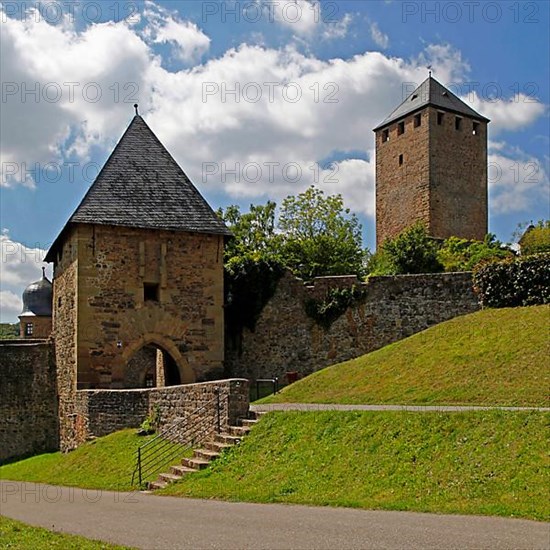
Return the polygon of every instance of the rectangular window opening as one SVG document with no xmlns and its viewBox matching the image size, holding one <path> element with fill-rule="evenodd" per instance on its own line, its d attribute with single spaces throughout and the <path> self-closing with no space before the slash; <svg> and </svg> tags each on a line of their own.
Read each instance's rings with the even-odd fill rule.
<svg viewBox="0 0 550 550">
<path fill-rule="evenodd" d="M 400 154 L 399 157 L 399 164 L 400 166 L 403 165 L 403 154 Z"/>
<path fill-rule="evenodd" d="M 398 124 L 398 135 L 402 135 L 405 131 L 405 125 L 404 121 L 399 123 Z"/>
<path fill-rule="evenodd" d="M 159 301 L 159 284 L 155 283 L 144 283 L 143 287 L 144 289 L 144 301 L 148 301 L 157 302 Z"/>
<path fill-rule="evenodd" d="M 438 125 L 442 125 L 443 124 L 444 114 L 445 113 L 439 112 L 437 114 L 437 123 Z"/>
<path fill-rule="evenodd" d="M 459 117 L 455 117 L 455 128 L 456 130 L 460 130 L 461 128 L 462 120 L 463 119 Z"/>
<path fill-rule="evenodd" d="M 33 323 L 26 323 L 25 328 L 25 335 L 28 336 L 32 336 L 33 334 Z"/>
<path fill-rule="evenodd" d="M 416 128 L 420 126 L 421 126 L 421 114 L 418 114 L 414 116 L 414 127 Z"/>
<path fill-rule="evenodd" d="M 474 135 L 478 135 L 479 133 L 479 123 L 477 122 L 473 122 L 473 127 L 472 134 Z"/>
<path fill-rule="evenodd" d="M 389 129 L 384 129 L 382 133 L 382 142 L 384 143 L 388 141 L 389 141 Z"/>
</svg>

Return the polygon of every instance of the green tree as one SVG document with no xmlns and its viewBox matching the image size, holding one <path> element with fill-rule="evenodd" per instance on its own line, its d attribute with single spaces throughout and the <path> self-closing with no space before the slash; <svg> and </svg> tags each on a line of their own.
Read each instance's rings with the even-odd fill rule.
<svg viewBox="0 0 550 550">
<path fill-rule="evenodd" d="M 345 207 L 341 194 L 326 196 L 322 190 L 312 186 L 297 196 L 289 196 L 283 201 L 278 226 L 281 233 L 279 243 L 279 255 L 283 264 L 292 270 L 294 274 L 306 280 L 310 280 L 317 276 L 351 274 L 364 275 L 364 252 L 362 248 L 361 226 L 355 214 Z"/>
<path fill-rule="evenodd" d="M 437 258 L 438 246 L 437 241 L 428 236 L 426 228 L 420 221 L 405 230 L 395 238 L 385 241 L 378 252 L 371 257 L 368 266 L 371 275 L 390 275 L 424 273 L 433 273 L 443 271 L 443 266 Z"/>
<path fill-rule="evenodd" d="M 278 237 L 275 232 L 275 218 L 276 202 L 269 201 L 264 205 L 250 205 L 250 211 L 242 214 L 238 205 L 231 205 L 224 210 L 220 208 L 217 213 L 224 221 L 234 235 L 225 246 L 225 259 L 226 267 L 231 270 L 235 266 L 250 261 L 276 261 L 278 252 Z"/>
<path fill-rule="evenodd" d="M 487 234 L 483 241 L 471 241 L 455 237 L 451 237 L 445 240 L 438 252 L 438 259 L 443 264 L 445 271 L 449 272 L 458 271 L 471 271 L 481 262 L 485 262 L 515 257 L 514 253 L 497 240 L 495 234 Z"/>
<path fill-rule="evenodd" d="M 517 237 L 520 245 L 520 251 L 522 256 L 550 252 L 550 220 L 539 220 L 536 225 L 519 224 L 514 235 Z"/>
</svg>

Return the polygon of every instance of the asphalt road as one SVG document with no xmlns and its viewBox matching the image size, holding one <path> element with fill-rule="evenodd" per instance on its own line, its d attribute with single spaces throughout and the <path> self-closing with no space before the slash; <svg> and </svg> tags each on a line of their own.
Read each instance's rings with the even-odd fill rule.
<svg viewBox="0 0 550 550">
<path fill-rule="evenodd" d="M 32 524 L 59 531 L 145 549 L 313 549 L 317 550 L 378 549 L 546 549 L 550 549 L 550 524 L 521 520 L 473 516 L 459 516 L 270 504 L 236 503 L 155 496 L 151 494 L 98 491 L 0 480 L 0 514 Z"/>
</svg>

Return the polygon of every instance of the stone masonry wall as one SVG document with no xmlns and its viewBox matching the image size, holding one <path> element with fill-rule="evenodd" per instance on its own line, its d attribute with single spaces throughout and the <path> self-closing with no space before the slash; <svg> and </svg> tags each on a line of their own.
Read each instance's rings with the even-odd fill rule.
<svg viewBox="0 0 550 550">
<path fill-rule="evenodd" d="M 421 125 L 414 128 L 414 115 L 404 118 L 405 132 L 399 135 L 397 121 L 387 127 L 376 132 L 376 242 L 378 248 L 386 239 L 394 237 L 420 219 L 428 226 L 430 219 L 429 159 L 429 125 L 428 110 L 421 111 Z M 389 140 L 383 141 L 384 130 L 389 130 Z M 399 164 L 399 155 L 402 155 L 403 163 Z"/>
<path fill-rule="evenodd" d="M 487 123 L 449 112 L 443 112 L 442 123 L 438 124 L 438 110 L 433 107 L 427 107 L 376 131 L 376 242 L 378 248 L 387 238 L 393 238 L 418 220 L 425 223 L 431 236 L 444 239 L 453 236 L 482 241 L 487 231 Z M 404 123 L 404 132 L 399 133 L 400 123 Z M 417 116 L 420 116 L 420 125 L 415 125 Z M 457 118 L 461 120 L 458 129 L 455 124 Z M 474 122 L 477 126 L 474 135 L 473 130 Z M 390 138 L 384 139 L 387 130 Z"/>
<path fill-rule="evenodd" d="M 470 272 L 427 275 L 409 275 L 390 277 L 371 277 L 368 283 L 359 283 L 356 277 L 317 277 L 313 286 L 304 286 L 303 282 L 287 274 L 281 280 L 273 297 L 264 308 L 256 324 L 254 332 L 244 329 L 241 340 L 237 342 L 227 341 L 226 367 L 231 375 L 252 379 L 282 375 L 289 370 L 306 375 L 330 365 L 359 356 L 411 335 L 443 321 L 478 310 L 480 306 L 473 291 Z M 310 298 L 322 299 L 331 287 L 350 287 L 354 285 L 366 289 L 366 297 L 351 307 L 327 329 L 320 326 L 305 313 L 304 302 Z"/>
<path fill-rule="evenodd" d="M 77 276 L 78 272 L 77 251 L 77 243 L 75 231 L 71 231 L 64 244 L 55 264 L 53 284 L 53 335 L 55 339 L 55 353 L 57 369 L 57 381 L 59 401 L 59 416 L 61 449 L 66 450 L 63 446 L 63 441 L 74 440 L 77 427 L 74 422 L 75 414 L 74 410 L 77 373 L 76 369 L 77 347 Z"/>
<path fill-rule="evenodd" d="M 79 389 L 110 388 L 127 388 L 124 377 L 126 364 L 143 346 L 152 343 L 169 353 L 178 366 L 181 384 L 204 380 L 213 370 L 221 373 L 223 360 L 223 237 L 215 235 L 102 226 L 78 225 L 78 309 L 77 364 Z M 156 299 L 147 299 L 144 285 L 157 285 Z"/>
<path fill-rule="evenodd" d="M 430 139 L 430 234 L 439 238 L 446 238 L 453 236 L 475 240 L 483 240 L 487 232 L 488 209 L 487 188 L 487 123 L 464 116 L 458 117 L 452 113 L 445 113 L 441 124 L 437 124 L 437 109 L 429 108 Z M 456 118 L 460 118 L 460 128 L 456 129 L 455 122 Z M 478 126 L 473 134 L 474 121 Z"/>
<path fill-rule="evenodd" d="M 59 448 L 59 433 L 56 373 L 53 344 L 51 342 L 24 340 L 0 341 L 0 463 L 8 460 L 38 453 L 56 450 Z"/>
<path fill-rule="evenodd" d="M 232 379 L 213 382 L 147 389 L 115 390 L 77 390 L 76 395 L 77 425 L 81 427 L 74 441 L 65 443 L 70 447 L 75 447 L 93 436 L 98 437 L 126 428 L 137 428 L 155 408 L 160 414 L 160 430 L 180 418 L 187 417 L 192 423 L 193 419 L 192 413 L 198 408 L 207 405 L 199 414 L 214 417 L 216 398 L 216 392 L 219 392 L 222 428 L 235 423 L 239 417 L 247 417 L 249 404 L 248 381 L 240 379 Z"/>
</svg>

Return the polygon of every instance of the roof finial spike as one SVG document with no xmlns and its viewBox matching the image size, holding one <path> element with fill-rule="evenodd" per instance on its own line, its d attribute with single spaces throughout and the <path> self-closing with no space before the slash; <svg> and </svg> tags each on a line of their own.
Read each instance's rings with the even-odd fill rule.
<svg viewBox="0 0 550 550">
<path fill-rule="evenodd" d="M 138 104 L 136 104 L 138 103 L 134 104 L 135 112 L 136 116 L 139 116 L 138 108 Z"/>
<path fill-rule="evenodd" d="M 427 68 L 429 72 L 429 76 L 431 79 L 432 71 L 432 65 L 428 65 Z"/>
<path fill-rule="evenodd" d="M 43 278 L 46 278 L 45 269 L 47 268 L 43 267 L 42 268 Z"/>
</svg>

